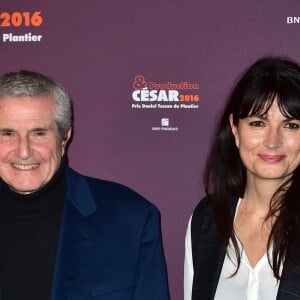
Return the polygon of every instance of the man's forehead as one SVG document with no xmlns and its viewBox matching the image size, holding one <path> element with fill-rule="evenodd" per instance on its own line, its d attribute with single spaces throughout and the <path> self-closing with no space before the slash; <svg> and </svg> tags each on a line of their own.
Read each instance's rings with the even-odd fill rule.
<svg viewBox="0 0 300 300">
<path fill-rule="evenodd" d="M 17 122 L 22 123 L 25 127 L 27 121 L 31 127 L 35 122 L 40 123 L 39 127 L 49 127 L 50 124 L 54 122 L 54 112 L 55 106 L 53 100 L 50 98 L 36 98 L 28 97 L 24 98 L 14 97 L 10 97 L 8 98 L 3 98 L 0 102 L 0 113 L 1 117 L 0 120 L 0 124 L 3 124 L 3 122 L 11 122 L 9 123 Z"/>
<path fill-rule="evenodd" d="M 40 101 L 49 100 L 55 102 L 53 95 L 49 94 L 39 94 L 33 95 L 27 94 L 23 93 L 25 94 L 16 94 L 18 95 L 12 94 L 8 94 L 0 95 L 0 101 L 3 100 L 23 100 L 21 101 L 28 100 L 42 100 Z"/>
<path fill-rule="evenodd" d="M 52 110 L 55 106 L 55 102 L 53 97 L 48 95 L 43 95 L 39 96 L 33 96 L 35 97 L 29 96 L 21 96 L 23 97 L 15 96 L 8 96 L 0 98 L 0 107 L 17 107 L 15 108 L 25 107 L 29 110 L 32 106 L 32 110 L 33 110 L 40 106 L 44 107 L 43 111 L 44 110 Z"/>
</svg>

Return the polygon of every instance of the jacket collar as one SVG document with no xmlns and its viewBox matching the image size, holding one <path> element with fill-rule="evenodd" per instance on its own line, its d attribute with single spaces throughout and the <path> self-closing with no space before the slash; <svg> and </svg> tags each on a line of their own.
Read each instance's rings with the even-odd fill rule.
<svg viewBox="0 0 300 300">
<path fill-rule="evenodd" d="M 67 182 L 67 195 L 61 225 L 60 235 L 58 242 L 56 258 L 53 277 L 51 297 L 52 300 L 61 299 L 65 299 L 72 294 L 78 285 L 76 285 L 77 280 L 80 276 L 80 272 L 85 263 L 91 249 L 94 238 L 96 235 L 96 227 L 92 220 L 91 215 L 98 209 L 89 185 L 85 177 L 81 175 L 69 168 L 66 169 Z"/>
<path fill-rule="evenodd" d="M 67 184 L 67 198 L 78 210 L 85 217 L 91 214 L 97 210 L 97 206 L 90 188 L 85 177 L 81 175 L 72 169 L 68 167 L 66 168 Z"/>
</svg>

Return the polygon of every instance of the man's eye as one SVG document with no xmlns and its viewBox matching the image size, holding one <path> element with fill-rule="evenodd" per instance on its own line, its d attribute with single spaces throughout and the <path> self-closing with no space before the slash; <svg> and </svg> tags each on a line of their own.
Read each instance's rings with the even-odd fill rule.
<svg viewBox="0 0 300 300">
<path fill-rule="evenodd" d="M 34 136 L 37 137 L 42 137 L 46 136 L 46 132 L 44 131 L 36 131 L 35 133 L 34 131 Z"/>
<path fill-rule="evenodd" d="M 13 132 L 2 132 L 1 136 L 2 135 L 4 137 L 9 137 L 13 136 Z"/>
<path fill-rule="evenodd" d="M 253 121 L 249 123 L 250 126 L 257 127 L 263 127 L 264 126 L 264 122 L 262 121 Z"/>
</svg>

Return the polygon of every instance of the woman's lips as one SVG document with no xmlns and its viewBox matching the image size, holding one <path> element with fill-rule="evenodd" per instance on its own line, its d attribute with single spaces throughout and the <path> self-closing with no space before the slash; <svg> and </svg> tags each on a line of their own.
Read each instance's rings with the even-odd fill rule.
<svg viewBox="0 0 300 300">
<path fill-rule="evenodd" d="M 259 154 L 260 158 L 264 161 L 270 163 L 277 163 L 284 159 L 285 155 L 271 155 L 263 154 Z"/>
</svg>

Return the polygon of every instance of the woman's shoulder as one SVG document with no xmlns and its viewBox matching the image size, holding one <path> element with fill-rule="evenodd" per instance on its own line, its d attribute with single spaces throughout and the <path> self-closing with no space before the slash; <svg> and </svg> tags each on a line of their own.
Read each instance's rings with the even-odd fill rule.
<svg viewBox="0 0 300 300">
<path fill-rule="evenodd" d="M 193 239 L 195 239 L 194 234 L 198 235 L 204 228 L 204 231 L 207 226 L 211 226 L 212 223 L 215 223 L 214 213 L 212 200 L 210 196 L 206 196 L 199 202 L 194 210 L 191 221 L 192 240 Z"/>
<path fill-rule="evenodd" d="M 204 219 L 207 220 L 213 220 L 214 218 L 214 206 L 212 196 L 208 195 L 207 195 L 198 203 L 193 212 L 192 220 L 197 220 L 197 222 L 198 222 Z M 226 203 L 233 214 L 238 201 L 238 197 L 232 196 L 234 195 L 229 195 L 226 198 L 228 202 Z"/>
<path fill-rule="evenodd" d="M 201 200 L 196 207 L 193 213 L 191 221 L 191 239 L 193 258 L 197 254 L 198 250 L 198 244 L 204 245 L 208 245 L 211 241 L 211 236 L 218 236 L 218 233 L 214 215 L 213 204 L 211 196 L 207 196 Z"/>
<path fill-rule="evenodd" d="M 199 217 L 204 214 L 211 213 L 213 212 L 213 206 L 212 199 L 210 196 L 206 196 L 201 200 L 200 201 L 195 208 L 193 212 L 193 218 L 195 217 Z"/>
</svg>

